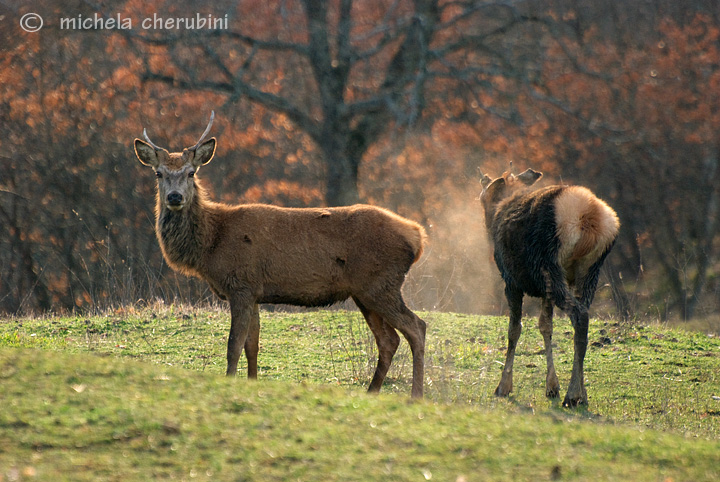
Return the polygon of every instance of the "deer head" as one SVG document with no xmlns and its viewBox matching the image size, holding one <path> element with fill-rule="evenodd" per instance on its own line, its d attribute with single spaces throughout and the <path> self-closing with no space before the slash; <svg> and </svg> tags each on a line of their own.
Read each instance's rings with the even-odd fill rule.
<svg viewBox="0 0 720 482">
<path fill-rule="evenodd" d="M 216 147 L 216 139 L 213 137 L 207 140 L 204 139 L 209 133 L 214 120 L 214 111 L 212 111 L 209 123 L 200 138 L 194 146 L 186 148 L 181 152 L 171 153 L 152 142 L 144 128 L 143 135 L 146 141 L 136 138 L 134 142 L 134 147 L 137 158 L 141 163 L 154 169 L 158 180 L 158 190 L 159 198 L 165 207 L 174 211 L 180 211 L 193 200 L 196 188 L 194 181 L 194 175 L 199 167 L 210 162 L 214 155 Z"/>
<path fill-rule="evenodd" d="M 516 176 L 507 172 L 497 179 L 492 179 L 485 173 L 480 181 L 483 189 L 480 199 L 484 207 L 486 219 L 486 225 L 490 227 L 490 221 L 495 212 L 495 208 L 499 202 L 517 192 L 533 184 L 542 177 L 543 173 L 529 169 Z"/>
</svg>

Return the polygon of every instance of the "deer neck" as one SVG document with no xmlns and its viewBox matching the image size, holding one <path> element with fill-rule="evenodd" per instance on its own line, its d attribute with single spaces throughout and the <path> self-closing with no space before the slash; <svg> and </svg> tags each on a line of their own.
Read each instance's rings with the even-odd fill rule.
<svg viewBox="0 0 720 482">
<path fill-rule="evenodd" d="M 495 230 L 497 212 L 499 203 L 497 201 L 492 203 L 488 203 L 484 205 L 485 224 L 487 232 L 490 234 L 491 238 Z"/>
<path fill-rule="evenodd" d="M 157 234 L 164 256 L 170 265 L 181 270 L 197 271 L 200 267 L 204 250 L 204 241 L 207 237 L 208 228 L 205 201 L 206 194 L 202 188 L 196 184 L 196 192 L 190 204 L 180 211 L 169 210 L 158 198 Z"/>
</svg>

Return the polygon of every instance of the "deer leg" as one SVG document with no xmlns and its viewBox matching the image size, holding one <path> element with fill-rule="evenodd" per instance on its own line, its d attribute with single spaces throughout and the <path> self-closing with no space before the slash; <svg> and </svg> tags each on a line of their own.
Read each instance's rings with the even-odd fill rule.
<svg viewBox="0 0 720 482">
<path fill-rule="evenodd" d="M 371 311 L 377 314 L 387 325 L 386 334 L 391 327 L 399 331 L 409 343 L 413 359 L 413 374 L 411 394 L 411 398 L 422 398 L 423 394 L 424 374 L 424 360 L 426 325 L 424 321 L 407 308 L 398 289 L 393 295 L 383 295 L 381 302 L 376 299 L 362 302 Z M 375 379 L 373 379 L 372 388 L 374 388 Z"/>
<path fill-rule="evenodd" d="M 401 312 L 402 327 L 399 329 L 410 345 L 411 351 L 413 358 L 413 375 L 411 395 L 412 398 L 422 398 L 424 386 L 424 360 L 426 327 L 426 323 L 406 307 L 403 302 Z"/>
<path fill-rule="evenodd" d="M 259 308 L 258 304 L 254 304 L 253 311 L 249 325 L 247 337 L 244 345 L 245 353 L 248 365 L 248 379 L 257 379 L 257 358 L 259 350 L 259 334 L 260 330 L 259 313 Z"/>
<path fill-rule="evenodd" d="M 571 317 L 574 329 L 574 355 L 573 368 L 567 394 L 563 402 L 563 407 L 574 407 L 578 405 L 586 405 L 588 402 L 587 395 L 584 383 L 584 362 L 588 341 L 588 334 L 589 318 L 587 310 L 577 307 L 572 310 Z"/>
<path fill-rule="evenodd" d="M 495 395 L 503 397 L 508 395 L 513 390 L 513 366 L 516 347 L 522 330 L 521 316 L 523 295 L 522 291 L 517 291 L 506 288 L 506 297 L 508 301 L 510 310 L 508 333 L 508 345 L 506 355 L 506 359 L 500 382 L 495 391 Z"/>
<path fill-rule="evenodd" d="M 232 297 L 230 301 L 231 317 L 231 327 L 228 339 L 227 358 L 227 369 L 226 374 L 229 376 L 236 374 L 238 362 L 244 345 L 246 341 L 252 319 L 254 307 L 254 302 L 250 301 L 243 297 L 237 295 Z"/>
<path fill-rule="evenodd" d="M 546 280 L 548 296 L 552 298 L 553 302 L 570 316 L 574 331 L 574 355 L 573 368 L 567 394 L 563 402 L 563 407 L 574 407 L 581 404 L 588 404 L 587 395 L 584 383 L 584 372 L 583 367 L 588 341 L 588 327 L 589 323 L 588 308 L 592 295 L 588 296 L 591 291 L 589 286 L 585 286 L 587 282 L 593 283 L 593 279 L 580 281 L 581 291 L 585 293 L 581 299 L 577 299 L 571 292 L 569 287 L 559 268 L 544 272 Z"/>
<path fill-rule="evenodd" d="M 399 345 L 400 340 L 398 334 L 391 326 L 386 323 L 378 313 L 368 310 L 358 304 L 370 328 L 374 335 L 378 349 L 378 362 L 376 370 L 367 392 L 379 392 L 389 369 L 393 357 Z"/>
<path fill-rule="evenodd" d="M 589 316 L 588 310 L 593 299 L 598 281 L 599 273 L 605 255 L 591 266 L 586 274 L 578 279 L 577 283 L 579 295 L 579 299 L 573 299 L 570 314 L 574 330 L 574 354 L 573 369 L 567 394 L 563 402 L 564 407 L 574 407 L 578 405 L 587 405 L 588 401 L 584 380 L 584 363 L 588 342 Z"/>
<path fill-rule="evenodd" d="M 547 367 L 546 386 L 546 396 L 549 398 L 558 398 L 560 390 L 558 378 L 555 371 L 552 348 L 553 320 L 553 305 L 551 299 L 546 297 L 542 299 L 542 310 L 539 319 L 539 330 L 543 337 L 544 342 Z"/>
</svg>

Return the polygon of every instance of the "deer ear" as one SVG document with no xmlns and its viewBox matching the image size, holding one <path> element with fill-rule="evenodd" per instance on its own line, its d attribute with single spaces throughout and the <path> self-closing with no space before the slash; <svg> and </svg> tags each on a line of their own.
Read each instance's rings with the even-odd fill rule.
<svg viewBox="0 0 720 482">
<path fill-rule="evenodd" d="M 134 147 L 135 153 L 139 161 L 144 165 L 156 168 L 159 166 L 159 161 L 156 150 L 150 145 L 144 141 L 140 139 L 136 138 L 134 141 Z"/>
<path fill-rule="evenodd" d="M 192 163 L 196 168 L 202 165 L 206 164 L 210 162 L 214 156 L 215 151 L 216 147 L 216 139 L 214 137 L 204 142 L 196 148 Z"/>
<path fill-rule="evenodd" d="M 507 187 L 507 183 L 504 177 L 496 179 L 489 184 L 485 189 L 481 197 L 489 202 L 494 203 L 498 202 L 504 198 Z"/>
<path fill-rule="evenodd" d="M 542 177 L 543 173 L 530 169 L 528 169 L 522 173 L 515 178 L 519 180 L 525 185 L 529 186 L 533 184 Z"/>
</svg>

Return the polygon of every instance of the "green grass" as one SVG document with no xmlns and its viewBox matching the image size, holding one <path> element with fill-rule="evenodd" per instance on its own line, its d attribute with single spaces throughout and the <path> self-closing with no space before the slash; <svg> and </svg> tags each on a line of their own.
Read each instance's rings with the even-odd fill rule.
<svg viewBox="0 0 720 482">
<path fill-rule="evenodd" d="M 408 346 L 403 340 L 380 398 L 363 394 L 374 370 L 375 344 L 359 313 L 332 311 L 290 314 L 261 313 L 260 382 L 225 378 L 225 344 L 230 318 L 224 311 L 158 306 L 140 310 L 130 308 L 104 316 L 6 320 L 0 327 L 0 480 L 453 480 L 718 480 L 720 468 L 720 339 L 700 333 L 592 321 L 586 368 L 589 409 L 567 410 L 544 397 L 544 357 L 535 319 L 527 319 L 515 362 L 514 392 L 508 400 L 493 397 L 504 359 L 506 318 L 423 312 L 427 327 L 425 402 L 409 402 L 411 363 Z M 567 387 L 572 361 L 572 340 L 569 320 L 556 320 L 556 365 L 563 390 Z"/>
</svg>

